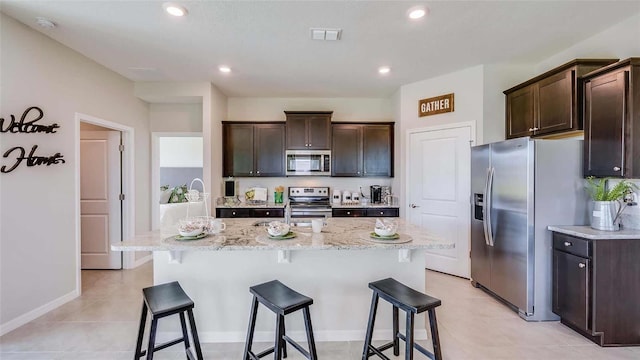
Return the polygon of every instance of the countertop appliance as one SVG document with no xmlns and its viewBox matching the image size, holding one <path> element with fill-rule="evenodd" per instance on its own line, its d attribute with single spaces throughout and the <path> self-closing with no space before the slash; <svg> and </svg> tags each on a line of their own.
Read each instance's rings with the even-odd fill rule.
<svg viewBox="0 0 640 360">
<path fill-rule="evenodd" d="M 587 224 L 587 199 L 583 185 L 582 172 L 583 140 L 546 140 L 524 137 L 505 141 L 472 147 L 471 156 L 471 187 L 472 197 L 471 226 L 471 275 L 473 284 L 484 288 L 512 305 L 523 319 L 530 321 L 559 320 L 558 316 L 552 312 L 552 235 L 546 226 L 555 224 L 578 225 Z"/>
<path fill-rule="evenodd" d="M 381 204 L 382 202 L 382 187 L 378 185 L 372 185 L 370 188 L 370 200 L 372 204 Z"/>
<path fill-rule="evenodd" d="M 314 218 L 331 217 L 332 211 L 330 201 L 330 194 L 329 187 L 289 187 L 288 195 L 292 218 Z"/>
<path fill-rule="evenodd" d="M 331 150 L 286 150 L 286 175 L 326 176 L 331 176 Z"/>
</svg>

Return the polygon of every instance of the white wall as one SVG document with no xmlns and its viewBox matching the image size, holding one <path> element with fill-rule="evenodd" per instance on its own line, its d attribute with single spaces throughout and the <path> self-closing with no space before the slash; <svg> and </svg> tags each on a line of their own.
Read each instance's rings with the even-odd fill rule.
<svg viewBox="0 0 640 360">
<path fill-rule="evenodd" d="M 149 117 L 150 121 L 150 128 L 152 132 L 202 132 L 203 120 L 202 107 L 201 103 L 191 104 L 165 104 L 153 103 L 149 105 L 150 111 Z"/>
<path fill-rule="evenodd" d="M 202 137 L 159 137 L 159 147 L 160 167 L 203 167 L 203 141 Z"/>
<path fill-rule="evenodd" d="M 333 111 L 332 121 L 374 122 L 379 121 L 393 121 L 393 104 L 391 99 L 385 98 L 228 98 L 228 121 L 286 121 L 284 111 Z M 340 190 L 357 191 L 361 186 L 368 197 L 369 185 L 391 185 L 393 179 L 385 178 L 342 178 L 320 177 L 306 177 L 257 178 L 239 178 L 239 190 L 242 195 L 247 188 L 255 186 L 267 187 L 270 201 L 272 199 L 274 186 L 328 186 Z M 222 177 L 217 188 L 222 189 Z M 396 153 L 396 163 L 398 158 Z"/>
<path fill-rule="evenodd" d="M 135 131 L 135 184 L 136 232 L 142 232 L 150 228 L 149 201 L 149 129 L 147 104 L 133 96 L 133 85 L 130 81 L 5 15 L 0 13 L 0 75 L 0 117 L 20 116 L 27 107 L 36 105 L 43 109 L 45 116 L 41 124 L 58 123 L 61 127 L 56 134 L 0 134 L 0 151 L 4 152 L 11 147 L 39 145 L 37 154 L 50 155 L 60 152 L 64 156 L 65 164 L 34 167 L 21 166 L 10 174 L 0 174 L 0 314 L 1 332 L 5 332 L 51 307 L 75 296 L 80 289 L 76 288 L 77 263 L 75 206 L 79 202 L 75 197 L 75 169 L 78 159 L 74 158 L 75 142 L 74 133 L 76 112 L 133 127 Z M 7 159 L 0 159 L 4 165 Z"/>
</svg>

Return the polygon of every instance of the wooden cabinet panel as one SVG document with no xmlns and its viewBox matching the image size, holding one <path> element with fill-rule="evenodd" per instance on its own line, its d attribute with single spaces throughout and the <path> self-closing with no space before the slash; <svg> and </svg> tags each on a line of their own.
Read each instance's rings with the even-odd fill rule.
<svg viewBox="0 0 640 360">
<path fill-rule="evenodd" d="M 366 211 L 365 209 L 332 209 L 332 216 L 335 217 L 365 217 L 367 216 Z"/>
<path fill-rule="evenodd" d="M 369 208 L 365 211 L 367 211 L 367 216 L 370 217 L 399 217 L 399 209 L 397 208 Z"/>
<path fill-rule="evenodd" d="M 280 218 L 284 217 L 284 208 L 216 208 L 216 217 L 219 218 Z"/>
<path fill-rule="evenodd" d="M 571 70 L 555 75 L 543 80 L 538 83 L 538 122 L 536 126 L 535 134 L 540 135 L 567 130 L 574 129 L 574 122 L 578 120 L 574 113 L 576 108 L 575 83 L 575 71 Z"/>
<path fill-rule="evenodd" d="M 612 176 L 625 176 L 624 126 L 625 120 L 625 102 L 627 98 L 627 73 L 623 71 L 613 72 L 590 80 L 585 83 L 585 120 L 586 124 L 585 135 L 584 175 L 601 177 Z"/>
<path fill-rule="evenodd" d="M 285 111 L 286 117 L 287 139 L 286 144 L 286 148 L 290 150 L 326 150 L 330 149 L 331 141 L 331 116 L 332 112 L 319 112 L 297 111 Z"/>
<path fill-rule="evenodd" d="M 252 209 L 252 217 L 261 218 L 277 218 L 284 217 L 284 209 L 280 208 L 269 208 L 265 209 Z"/>
<path fill-rule="evenodd" d="M 252 217 L 251 214 L 251 210 L 247 208 L 216 208 L 216 218 L 248 218 Z"/>
<path fill-rule="evenodd" d="M 333 124 L 332 127 L 332 176 L 345 176 L 354 177 L 361 176 L 362 166 L 362 125 Z"/>
<path fill-rule="evenodd" d="M 249 177 L 258 176 L 285 176 L 285 127 L 283 123 L 235 123 L 224 122 L 223 127 L 223 176 Z"/>
<path fill-rule="evenodd" d="M 569 322 L 585 331 L 589 330 L 589 291 L 590 287 L 589 282 L 589 259 L 577 256 L 554 249 L 554 255 L 553 262 L 554 268 L 553 287 L 554 291 L 553 300 L 553 309 L 562 319 Z"/>
<path fill-rule="evenodd" d="M 272 177 L 285 175 L 285 128 L 284 124 L 271 124 L 267 125 L 254 125 L 255 142 L 254 146 L 255 168 L 255 176 Z"/>
<path fill-rule="evenodd" d="M 562 234 L 555 234 L 553 238 L 553 247 L 554 249 L 570 253 L 571 254 L 585 258 L 590 257 L 589 250 L 589 242 L 588 240 Z"/>
<path fill-rule="evenodd" d="M 533 133 L 535 113 L 535 86 L 533 85 L 520 89 L 506 95 L 507 112 L 506 135 L 506 139 L 532 135 Z"/>
<path fill-rule="evenodd" d="M 225 124 L 223 127 L 223 176 L 252 176 L 254 167 L 254 150 L 253 146 L 254 140 L 253 125 L 249 124 Z"/>
<path fill-rule="evenodd" d="M 363 176 L 382 176 L 389 177 L 393 176 L 393 127 L 386 125 L 364 125 L 362 134 L 363 136 Z"/>
</svg>

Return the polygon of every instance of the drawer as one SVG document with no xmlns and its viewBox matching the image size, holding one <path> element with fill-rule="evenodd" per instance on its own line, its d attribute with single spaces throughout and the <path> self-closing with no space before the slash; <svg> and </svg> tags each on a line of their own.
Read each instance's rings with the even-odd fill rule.
<svg viewBox="0 0 640 360">
<path fill-rule="evenodd" d="M 253 217 L 260 218 L 277 218 L 284 217 L 284 209 L 273 208 L 270 208 L 266 209 L 253 209 Z"/>
<path fill-rule="evenodd" d="M 332 217 L 365 217 L 367 216 L 366 211 L 365 209 L 332 209 Z"/>
<path fill-rule="evenodd" d="M 579 256 L 585 258 L 589 258 L 589 242 L 588 240 L 571 236 L 554 232 L 553 237 L 553 243 L 554 249 L 562 251 Z"/>
<path fill-rule="evenodd" d="M 252 217 L 251 214 L 251 209 L 229 208 L 217 208 L 216 211 L 216 217 L 221 218 L 247 218 Z"/>
<path fill-rule="evenodd" d="M 399 217 L 399 209 L 397 208 L 370 208 L 366 210 L 367 212 L 367 216 L 370 217 Z"/>
</svg>

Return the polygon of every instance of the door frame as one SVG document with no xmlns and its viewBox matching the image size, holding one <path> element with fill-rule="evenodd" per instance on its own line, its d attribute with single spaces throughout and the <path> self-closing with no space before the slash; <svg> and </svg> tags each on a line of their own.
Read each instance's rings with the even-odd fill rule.
<svg viewBox="0 0 640 360">
<path fill-rule="evenodd" d="M 122 226 L 124 239 L 132 237 L 134 233 L 135 225 L 135 187 L 134 154 L 135 150 L 134 141 L 134 128 L 85 114 L 76 112 L 74 123 L 74 158 L 76 159 L 74 167 L 75 213 L 75 235 L 77 272 L 76 279 L 76 287 L 81 295 L 81 239 L 80 194 L 80 123 L 83 122 L 108 128 L 122 133 L 122 142 L 127 150 L 123 152 L 122 165 L 122 191 L 128 201 L 124 201 L 123 206 Z M 135 252 L 125 252 L 123 255 L 123 268 L 126 269 L 134 267 L 135 259 Z"/>
<path fill-rule="evenodd" d="M 152 132 L 151 135 L 151 192 L 151 229 L 155 230 L 160 228 L 159 210 L 160 190 L 160 175 L 159 142 L 159 138 L 164 137 L 202 137 L 204 142 L 203 133 L 201 132 Z M 204 165 L 203 167 L 203 178 L 204 176 Z"/>
<path fill-rule="evenodd" d="M 406 153 L 405 158 L 404 181 L 405 216 L 409 222 L 409 217 L 408 215 L 410 194 L 409 163 L 410 155 L 409 157 L 411 142 L 411 135 L 419 133 L 437 131 L 449 130 L 468 127 L 470 131 L 470 147 L 477 144 L 476 121 L 465 121 L 426 127 L 408 129 L 406 133 L 406 145 L 405 149 Z M 469 200 L 469 212 L 471 208 L 471 197 Z M 471 238 L 470 235 L 468 240 L 469 244 L 469 250 L 471 245 L 470 243 Z M 470 273 L 470 260 L 468 272 Z M 468 227 L 472 226 L 469 222 Z"/>
</svg>

